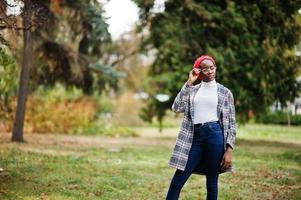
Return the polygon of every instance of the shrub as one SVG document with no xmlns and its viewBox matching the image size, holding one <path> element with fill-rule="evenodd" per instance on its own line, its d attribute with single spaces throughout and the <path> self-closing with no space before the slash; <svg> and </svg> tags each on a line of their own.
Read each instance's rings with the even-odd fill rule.
<svg viewBox="0 0 301 200">
<path fill-rule="evenodd" d="M 274 113 L 270 112 L 257 116 L 256 121 L 257 122 L 267 124 L 277 124 L 284 125 L 288 124 L 288 118 L 287 113 L 282 111 L 279 111 Z M 291 125 L 301 125 L 301 115 L 294 115 L 290 114 L 290 121 Z"/>
<path fill-rule="evenodd" d="M 114 106 L 111 100 L 104 95 L 96 97 L 98 95 L 90 96 L 84 96 L 80 90 L 73 88 L 66 90 L 62 85 L 58 84 L 51 89 L 47 89 L 41 86 L 34 94 L 28 96 L 26 108 L 26 112 L 24 130 L 27 133 L 56 133 L 79 134 L 102 135 L 118 137 L 119 136 L 138 136 L 138 134 L 130 128 L 118 125 L 120 124 L 114 125 L 111 112 Z M 11 126 L 5 126 L 5 131 L 12 131 L 12 119 L 5 122 Z M 14 113 L 16 108 L 16 99 L 10 103 L 13 109 L 12 113 Z"/>
</svg>

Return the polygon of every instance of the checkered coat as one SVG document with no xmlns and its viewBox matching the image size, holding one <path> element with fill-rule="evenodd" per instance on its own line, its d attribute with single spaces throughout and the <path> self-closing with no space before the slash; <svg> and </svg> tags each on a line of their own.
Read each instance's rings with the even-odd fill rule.
<svg viewBox="0 0 301 200">
<path fill-rule="evenodd" d="M 177 95 L 173 103 L 172 108 L 173 111 L 179 113 L 183 112 L 184 114 L 183 119 L 180 130 L 178 134 L 174 148 L 168 164 L 170 166 L 180 170 L 184 170 L 187 163 L 188 158 L 190 150 L 192 144 L 194 129 L 194 112 L 193 99 L 201 85 L 201 83 L 195 85 L 189 86 L 186 82 L 183 86 L 180 91 Z M 236 126 L 235 113 L 234 100 L 232 92 L 227 88 L 221 84 L 217 83 L 218 100 L 217 111 L 217 115 L 221 124 L 224 137 L 224 152 L 226 149 L 228 143 L 234 150 L 236 135 Z M 193 172 L 194 174 L 205 175 L 204 166 L 203 161 L 200 161 L 199 165 Z M 233 172 L 235 169 L 232 161 L 231 166 L 224 170 L 220 169 L 219 173 L 228 172 Z"/>
</svg>

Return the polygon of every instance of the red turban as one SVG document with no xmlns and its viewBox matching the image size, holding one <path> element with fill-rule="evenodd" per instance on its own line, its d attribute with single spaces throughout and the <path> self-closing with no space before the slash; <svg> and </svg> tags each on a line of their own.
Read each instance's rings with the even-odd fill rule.
<svg viewBox="0 0 301 200">
<path fill-rule="evenodd" d="M 212 61 L 214 65 L 216 65 L 215 61 L 211 56 L 205 55 L 203 55 L 199 57 L 195 60 L 193 67 L 193 68 L 197 68 L 201 66 L 199 65 L 203 62 L 201 61 L 208 60 Z"/>
</svg>

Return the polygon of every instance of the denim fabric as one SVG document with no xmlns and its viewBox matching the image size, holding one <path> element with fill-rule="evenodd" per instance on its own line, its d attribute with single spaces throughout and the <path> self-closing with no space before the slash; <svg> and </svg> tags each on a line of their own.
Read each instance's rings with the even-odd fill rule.
<svg viewBox="0 0 301 200">
<path fill-rule="evenodd" d="M 203 125 L 194 125 L 194 130 L 192 146 L 189 155 L 188 161 L 186 167 L 184 171 L 177 169 L 172 179 L 167 195 L 166 200 L 176 200 L 179 198 L 180 192 L 182 188 L 192 173 L 192 172 L 197 165 L 202 159 L 204 161 L 206 177 L 206 182 L 207 196 L 206 200 L 217 200 L 218 192 L 218 181 L 219 173 L 218 173 L 223 154 L 223 150 L 224 140 L 222 131 L 221 126 L 219 122 L 210 122 Z"/>
</svg>

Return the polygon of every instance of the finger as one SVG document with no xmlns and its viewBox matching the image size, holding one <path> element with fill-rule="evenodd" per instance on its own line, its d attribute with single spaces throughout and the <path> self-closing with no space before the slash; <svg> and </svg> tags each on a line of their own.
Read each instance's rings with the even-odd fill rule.
<svg viewBox="0 0 301 200">
<path fill-rule="evenodd" d="M 229 165 L 231 164 L 231 161 L 229 161 L 225 162 Z"/>
<path fill-rule="evenodd" d="M 225 164 L 225 168 L 229 168 L 230 167 L 230 163 L 228 162 L 226 163 Z"/>
<path fill-rule="evenodd" d="M 193 69 L 195 73 L 199 74 L 200 72 L 199 68 L 195 68 Z"/>
<path fill-rule="evenodd" d="M 223 158 L 221 163 L 219 164 L 222 165 L 224 164 L 224 158 Z"/>
<path fill-rule="evenodd" d="M 229 167 L 225 164 L 226 165 L 222 166 L 222 169 L 225 170 Z"/>
</svg>

